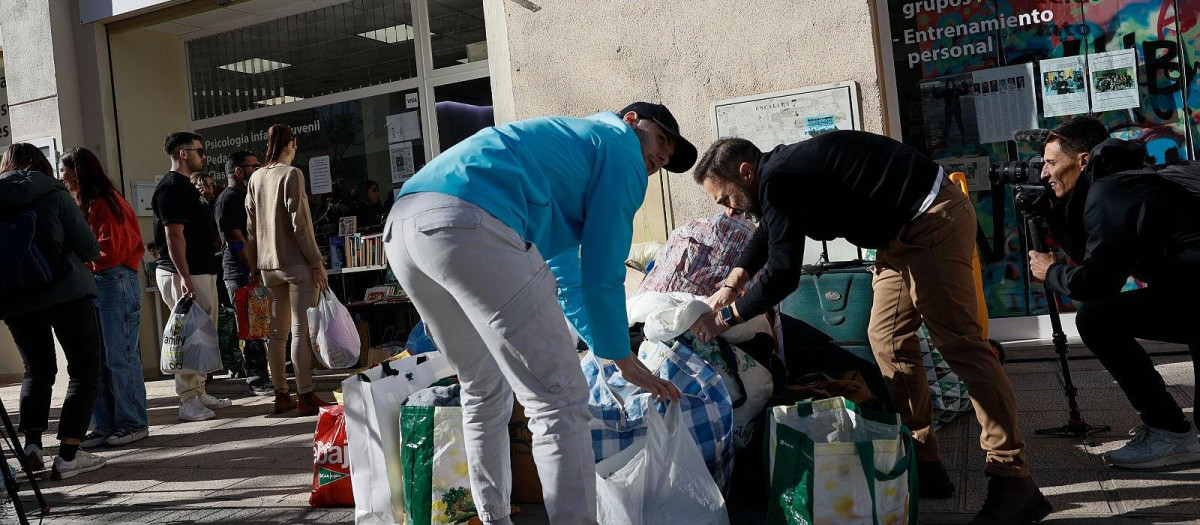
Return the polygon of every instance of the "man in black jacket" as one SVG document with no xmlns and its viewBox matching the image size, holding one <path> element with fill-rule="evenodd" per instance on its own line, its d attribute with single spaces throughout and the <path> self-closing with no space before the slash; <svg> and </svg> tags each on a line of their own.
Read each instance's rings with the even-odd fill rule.
<svg viewBox="0 0 1200 525">
<path fill-rule="evenodd" d="M 1047 253 L 1030 252 L 1031 274 L 1037 279 L 1045 281 L 1049 289 L 1079 301 L 1076 322 L 1082 341 L 1105 365 L 1141 416 L 1143 424 L 1133 431 L 1134 438 L 1121 448 L 1104 455 L 1109 464 L 1127 468 L 1149 468 L 1200 461 L 1200 441 L 1137 338 L 1188 344 L 1194 357 L 1200 349 L 1200 331 L 1195 330 L 1195 301 L 1200 295 L 1200 199 L 1146 166 L 1147 153 L 1141 144 L 1108 138 L 1108 130 L 1095 118 L 1080 117 L 1054 128 L 1045 145 L 1043 175 L 1058 199 L 1049 218 L 1053 236 L 1061 242 L 1073 265 Z M 1146 288 L 1121 292 L 1130 275 L 1147 284 Z"/>
<path fill-rule="evenodd" d="M 988 497 L 972 524 L 1030 523 L 1045 517 L 1052 509 L 1029 475 L 1012 387 L 997 358 L 982 335 L 977 306 L 972 259 L 975 248 L 976 219 L 971 201 L 950 183 L 939 166 L 910 147 L 883 136 L 858 131 L 835 131 L 762 154 L 751 142 L 736 138 L 721 139 L 711 146 L 694 169 L 694 178 L 726 213 L 761 217 L 761 223 L 719 292 L 708 299 L 715 312 L 701 318 L 692 329 L 701 340 L 712 339 L 740 321 L 759 315 L 783 300 L 798 287 L 805 237 L 822 240 L 842 237 L 861 247 L 879 249 L 873 282 L 874 296 L 869 330 L 872 348 L 896 409 L 916 440 L 921 497 L 949 498 L 955 490 L 942 465 L 932 425 L 932 404 L 916 332 L 924 320 L 948 364 L 965 381 L 982 427 L 981 446 L 987 451 Z M 759 270 L 760 280 L 739 299 L 738 294 Z"/>
<path fill-rule="evenodd" d="M 214 205 L 214 218 L 217 223 L 222 242 L 222 257 L 223 279 L 230 301 L 234 303 L 237 289 L 250 284 L 259 285 L 259 280 L 250 278 L 251 271 L 256 269 L 244 248 L 247 224 L 245 202 L 247 193 L 246 186 L 248 179 L 261 165 L 255 155 L 248 151 L 238 151 L 230 154 L 225 166 L 228 183 L 227 188 L 218 196 Z M 244 340 L 245 374 L 250 391 L 256 395 L 269 395 L 274 393 L 274 387 L 269 379 L 265 340 Z"/>
</svg>

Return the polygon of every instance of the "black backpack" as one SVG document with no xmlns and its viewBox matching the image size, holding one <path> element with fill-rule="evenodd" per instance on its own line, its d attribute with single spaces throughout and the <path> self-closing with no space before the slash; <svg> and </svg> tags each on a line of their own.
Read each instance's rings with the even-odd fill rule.
<svg viewBox="0 0 1200 525">
<path fill-rule="evenodd" d="M 0 221 L 0 290 L 9 291 L 39 287 L 53 282 L 56 276 L 50 257 L 38 246 L 36 239 L 38 215 L 35 209 L 30 208 L 11 214 L 6 214 Z"/>
<path fill-rule="evenodd" d="M 1158 174 L 1173 184 L 1180 187 L 1200 200 L 1200 162 L 1196 161 L 1184 161 L 1158 168 Z"/>
</svg>

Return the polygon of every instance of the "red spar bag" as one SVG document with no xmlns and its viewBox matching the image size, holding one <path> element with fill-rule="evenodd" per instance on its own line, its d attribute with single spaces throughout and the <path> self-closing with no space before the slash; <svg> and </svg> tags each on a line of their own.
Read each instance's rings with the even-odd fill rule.
<svg viewBox="0 0 1200 525">
<path fill-rule="evenodd" d="M 243 340 L 263 340 L 267 338 L 270 320 L 269 303 L 269 298 L 265 288 L 261 286 L 255 287 L 245 286 L 236 290 L 233 300 L 235 305 L 238 339 Z"/>
<path fill-rule="evenodd" d="M 345 506 L 354 506 L 354 501 L 350 474 L 348 454 L 346 450 L 347 442 L 344 407 L 340 405 L 321 407 L 314 440 L 314 468 L 313 489 L 309 502 L 312 507 Z"/>
</svg>

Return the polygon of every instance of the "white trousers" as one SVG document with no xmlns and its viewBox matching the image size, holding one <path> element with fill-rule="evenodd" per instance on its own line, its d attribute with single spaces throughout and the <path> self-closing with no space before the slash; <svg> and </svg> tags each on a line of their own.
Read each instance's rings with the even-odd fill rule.
<svg viewBox="0 0 1200 525">
<path fill-rule="evenodd" d="M 217 281 L 215 275 L 192 275 L 192 282 L 195 287 L 194 304 L 209 314 L 215 329 L 218 325 L 218 300 Z M 157 269 L 155 273 L 156 282 L 161 295 L 169 311 L 182 295 L 182 280 L 178 274 L 161 269 Z M 205 393 L 206 374 L 175 374 L 174 379 L 177 393 L 181 402 Z"/>
<path fill-rule="evenodd" d="M 524 241 L 519 234 L 474 204 L 445 194 L 421 193 L 403 197 L 392 209 L 384 233 L 385 251 L 396 277 L 413 302 L 434 341 L 457 372 L 460 381 L 465 444 L 474 501 L 482 519 L 489 523 L 509 523 L 511 480 L 508 429 L 513 393 L 525 408 L 533 438 L 533 451 L 551 524 L 595 524 L 595 467 L 589 430 L 588 391 L 573 342 L 556 295 L 557 282 L 538 250 Z"/>
</svg>

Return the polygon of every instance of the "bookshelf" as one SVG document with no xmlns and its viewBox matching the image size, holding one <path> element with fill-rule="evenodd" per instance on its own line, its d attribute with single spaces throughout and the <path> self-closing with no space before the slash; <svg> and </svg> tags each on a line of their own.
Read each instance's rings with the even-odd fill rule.
<svg viewBox="0 0 1200 525">
<path fill-rule="evenodd" d="M 336 275 L 370 271 L 384 270 L 388 268 L 387 264 L 379 264 L 377 265 L 360 266 L 335 269 L 327 269 L 327 275 Z"/>
</svg>

